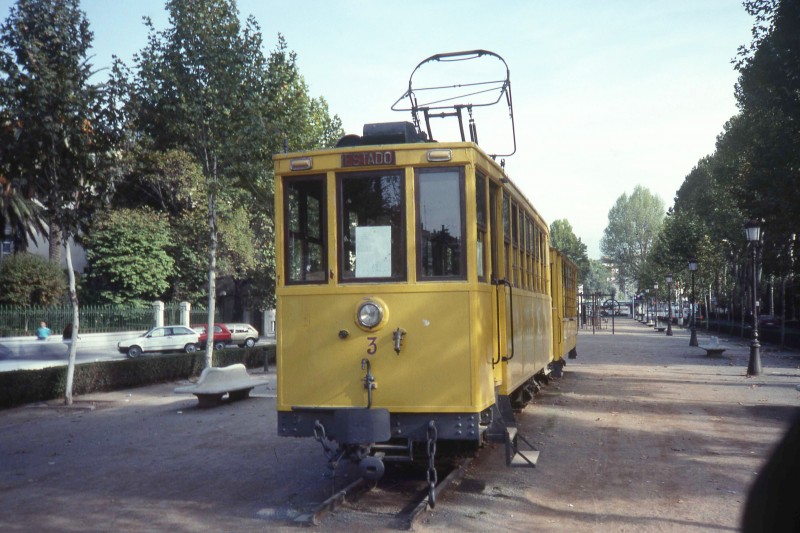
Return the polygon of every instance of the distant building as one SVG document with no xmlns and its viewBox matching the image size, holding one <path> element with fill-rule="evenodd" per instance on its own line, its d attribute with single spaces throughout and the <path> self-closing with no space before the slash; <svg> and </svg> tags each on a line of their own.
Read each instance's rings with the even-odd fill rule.
<svg viewBox="0 0 800 533">
<path fill-rule="evenodd" d="M 75 243 L 71 237 L 69 241 L 74 271 L 80 273 L 84 272 L 86 265 L 86 256 L 83 247 Z M 37 235 L 36 238 L 28 240 L 28 253 L 39 255 L 46 258 L 49 258 L 49 243 L 46 235 Z M 0 260 L 15 253 L 10 227 L 6 226 L 0 242 Z M 66 269 L 66 259 L 62 247 L 61 260 L 61 264 L 62 268 Z"/>
</svg>

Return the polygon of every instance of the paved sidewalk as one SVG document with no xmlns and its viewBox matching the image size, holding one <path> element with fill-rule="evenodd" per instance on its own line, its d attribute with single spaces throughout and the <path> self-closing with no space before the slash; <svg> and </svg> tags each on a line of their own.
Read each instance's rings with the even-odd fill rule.
<svg viewBox="0 0 800 533">
<path fill-rule="evenodd" d="M 563 379 L 553 381 L 520 416 L 520 428 L 542 452 L 537 469 L 506 469 L 502 447 L 485 447 L 461 483 L 445 496 L 419 529 L 426 531 L 687 531 L 735 531 L 749 484 L 800 403 L 800 354 L 762 347 L 763 376 L 746 378 L 749 341 L 719 336 L 727 350 L 721 357 L 709 358 L 701 349 L 688 347 L 688 332 L 678 328 L 670 338 L 629 319 L 619 319 L 613 336 L 610 330 L 579 332 L 578 359 L 568 361 Z M 320 445 L 311 439 L 289 439 L 276 437 L 275 374 L 271 366 L 268 384 L 255 389 L 251 399 L 199 410 L 196 398 L 172 392 L 186 381 L 80 397 L 68 408 L 55 401 L 0 411 L 0 531 L 90 531 L 140 532 L 299 531 L 291 519 L 328 495 L 330 483 Z M 336 513 L 316 531 L 380 531 L 393 529 L 384 515 Z M 710 335 L 700 332 L 701 345 Z"/>
</svg>

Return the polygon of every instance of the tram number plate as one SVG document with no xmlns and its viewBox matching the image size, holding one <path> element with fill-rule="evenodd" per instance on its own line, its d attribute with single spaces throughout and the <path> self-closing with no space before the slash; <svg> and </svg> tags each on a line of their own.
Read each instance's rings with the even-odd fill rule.
<svg viewBox="0 0 800 533">
<path fill-rule="evenodd" d="M 373 355 L 375 354 L 377 350 L 377 346 L 376 341 L 377 341 L 377 337 L 367 337 L 367 338 L 369 342 L 367 349 L 367 354 L 369 355 Z"/>
<path fill-rule="evenodd" d="M 342 154 L 341 159 L 341 167 L 369 166 L 390 165 L 395 165 L 395 151 L 370 151 L 368 152 L 361 152 Z"/>
</svg>

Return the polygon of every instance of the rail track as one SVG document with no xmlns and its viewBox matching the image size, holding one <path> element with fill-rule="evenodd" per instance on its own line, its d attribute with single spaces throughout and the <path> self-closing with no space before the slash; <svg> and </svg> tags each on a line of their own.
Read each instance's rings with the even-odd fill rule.
<svg viewBox="0 0 800 533">
<path fill-rule="evenodd" d="M 295 518 L 295 523 L 318 527 L 330 513 L 338 512 L 380 514 L 387 516 L 388 526 L 399 529 L 412 530 L 418 519 L 431 509 L 428 496 L 428 486 L 425 479 L 420 478 L 418 470 L 398 468 L 390 470 L 377 484 L 372 484 L 360 478 L 339 490 L 323 502 L 314 507 L 309 513 L 300 515 Z M 441 468 L 443 474 L 435 487 L 437 504 L 440 497 L 452 483 L 460 479 L 474 458 L 470 457 L 457 459 L 452 465 Z"/>
</svg>

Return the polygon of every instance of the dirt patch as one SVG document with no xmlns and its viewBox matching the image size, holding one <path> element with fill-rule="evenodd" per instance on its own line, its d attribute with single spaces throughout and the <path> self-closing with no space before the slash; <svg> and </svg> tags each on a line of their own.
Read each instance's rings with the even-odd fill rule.
<svg viewBox="0 0 800 533">
<path fill-rule="evenodd" d="M 737 531 L 748 487 L 799 405 L 800 359 L 797 354 L 776 352 L 767 348 L 763 355 L 764 375 L 752 378 L 745 377 L 749 348 L 743 341 L 728 341 L 726 357 L 709 359 L 701 349 L 688 347 L 688 335 L 678 330 L 672 338 L 655 333 L 636 322 L 624 321 L 613 336 L 605 331 L 597 335 L 583 335 L 579 341 L 579 359 L 569 362 L 564 378 L 546 387 L 521 417 L 522 432 L 533 437 L 542 453 L 536 469 L 503 469 L 502 453 L 483 454 L 466 479 L 473 488 L 479 480 L 486 488 L 478 493 L 471 489 L 444 496 L 442 506 L 428 520 L 425 530 L 445 530 L 455 527 L 466 530 L 603 531 Z"/>
<path fill-rule="evenodd" d="M 800 357 L 795 353 L 762 349 L 763 376 L 746 378 L 748 343 L 722 338 L 727 350 L 721 358 L 708 358 L 701 349 L 688 347 L 688 333 L 679 329 L 669 338 L 628 319 L 616 324 L 616 332 L 581 333 L 578 359 L 569 361 L 563 378 L 550 383 L 520 417 L 520 430 L 541 450 L 538 468 L 505 468 L 503 447 L 485 447 L 461 481 L 440 498 L 438 506 L 417 528 L 424 531 L 735 531 L 750 483 L 800 403 Z M 224 404 L 212 409 L 198 409 L 195 397 L 174 394 L 175 383 L 78 398 L 73 408 L 44 404 L 0 411 L 0 528 L 4 531 L 298 531 L 293 519 L 330 494 L 331 484 L 320 445 L 312 440 L 276 437 L 274 374 L 269 385 L 257 387 L 249 400 Z M 393 529 L 391 519 L 378 513 L 345 511 L 328 516 L 317 531 L 376 531 Z"/>
</svg>

